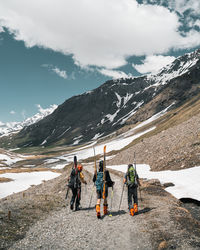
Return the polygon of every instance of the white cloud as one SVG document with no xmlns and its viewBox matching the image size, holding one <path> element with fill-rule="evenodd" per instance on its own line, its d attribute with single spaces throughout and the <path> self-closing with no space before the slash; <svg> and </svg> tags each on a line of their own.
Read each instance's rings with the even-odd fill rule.
<svg viewBox="0 0 200 250">
<path fill-rule="evenodd" d="M 186 49 L 191 47 L 191 48 L 199 45 L 200 43 L 200 33 L 198 31 L 194 30 L 190 30 L 187 34 L 184 34 L 184 36 L 180 38 L 179 39 L 178 44 L 175 46 L 174 47 L 178 49 L 180 46 L 182 49 Z"/>
<path fill-rule="evenodd" d="M 3 32 L 4 32 L 4 30 L 2 26 L 0 26 L 0 33 Z"/>
<path fill-rule="evenodd" d="M 126 57 L 133 55 L 144 55 L 159 54 L 167 51 L 172 48 L 179 48 L 182 46 L 189 48 L 200 44 L 200 37 L 194 33 L 186 34 L 186 38 L 183 38 L 178 31 L 180 24 L 178 15 L 161 6 L 153 5 L 140 5 L 134 0 L 86 0 L 82 1 L 66 0 L 60 0 L 59 2 L 55 0 L 45 0 L 41 1 L 37 0 L 20 0 L 16 1 L 10 0 L 0 1 L 0 10 L 1 24 L 3 24 L 15 33 L 16 39 L 25 41 L 26 45 L 29 47 L 36 45 L 62 52 L 65 54 L 72 54 L 75 62 L 81 66 L 94 65 L 111 69 L 119 67 L 126 64 Z M 193 0 L 191 5 L 195 8 L 195 1 Z M 177 5 L 176 8 L 183 8 L 182 5 Z"/>
<path fill-rule="evenodd" d="M 175 59 L 175 57 L 171 56 L 164 56 L 160 55 L 156 56 L 157 55 L 150 55 L 152 56 L 147 56 L 143 62 L 143 64 L 133 64 L 132 66 L 139 72 L 143 74 L 146 73 L 155 73 L 159 70 L 164 67 L 168 64 L 172 63 Z"/>
<path fill-rule="evenodd" d="M 101 74 L 111 77 L 114 79 L 123 78 L 127 78 L 134 77 L 130 74 L 126 74 L 125 72 L 114 70 L 105 69 L 101 69 L 99 70 L 98 70 Z"/>
<path fill-rule="evenodd" d="M 143 3 L 146 4 L 150 3 L 153 4 L 165 5 L 167 4 L 169 8 L 175 10 L 181 14 L 188 10 L 192 11 L 192 13 L 196 15 L 200 14 L 200 2 L 197 0 L 167 0 L 169 1 L 163 0 L 159 0 L 161 1 L 155 0 L 143 0 Z"/>
<path fill-rule="evenodd" d="M 54 66 L 50 64 L 51 65 L 47 64 L 43 64 L 42 67 L 48 68 L 49 70 L 54 72 L 55 73 L 60 77 L 66 79 L 68 78 L 67 74 L 68 73 L 64 70 L 59 69 L 57 66 Z"/>
<path fill-rule="evenodd" d="M 199 27 L 200 29 L 200 20 L 196 20 L 194 24 L 195 25 Z"/>
<path fill-rule="evenodd" d="M 14 115 L 15 113 L 16 115 L 16 112 L 12 110 L 11 112 L 10 110 L 10 114 Z"/>
<path fill-rule="evenodd" d="M 168 5 L 169 3 L 169 6 L 177 11 L 182 14 L 186 11 L 189 10 L 190 10 L 196 15 L 200 14 L 200 2 L 197 0 L 169 0 Z M 162 0 L 164 1 L 166 0 Z"/>
<path fill-rule="evenodd" d="M 52 71 L 56 73 L 56 74 L 62 78 L 67 79 L 67 75 L 66 71 L 62 70 L 61 70 L 57 67 L 53 68 Z"/>
</svg>

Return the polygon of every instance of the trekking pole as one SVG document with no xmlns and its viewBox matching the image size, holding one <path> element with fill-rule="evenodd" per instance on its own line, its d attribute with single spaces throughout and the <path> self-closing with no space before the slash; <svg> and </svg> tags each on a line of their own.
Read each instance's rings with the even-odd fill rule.
<svg viewBox="0 0 200 250">
<path fill-rule="evenodd" d="M 136 175 L 136 182 L 138 185 L 140 196 L 140 200 L 142 201 L 141 191 L 139 183 L 137 183 L 137 175 L 136 164 L 136 160 L 135 151 L 134 154 L 134 163 Z"/>
<path fill-rule="evenodd" d="M 142 202 L 143 200 L 142 199 L 140 185 L 139 187 L 140 199 Z"/>
<path fill-rule="evenodd" d="M 112 204 L 113 202 L 114 190 L 112 185 L 111 199 L 111 205 L 110 212 L 109 216 L 112 216 Z"/>
<path fill-rule="evenodd" d="M 121 206 L 122 200 L 124 189 L 125 184 L 123 184 L 123 186 L 121 196 L 119 207 L 119 211 Z"/>
<path fill-rule="evenodd" d="M 67 201 L 69 192 L 69 188 L 70 189 L 68 185 L 67 186 L 67 190 L 65 198 L 66 200 L 66 208 L 68 206 L 68 202 Z"/>
<path fill-rule="evenodd" d="M 93 197 L 93 193 L 95 186 L 93 186 L 91 196 L 90 196 L 89 209 L 91 207 L 92 197 Z"/>
<path fill-rule="evenodd" d="M 97 178 L 97 173 L 96 160 L 95 147 L 93 147 L 94 155 L 94 160 L 95 166 L 94 164 L 94 169 L 96 176 L 96 180 Z M 95 185 L 93 185 L 93 186 L 90 198 L 89 205 L 89 209 L 91 207 L 92 197 L 93 199 L 93 194 L 95 187 Z"/>
<path fill-rule="evenodd" d="M 106 198 L 105 194 L 106 190 L 106 177 L 105 173 L 106 167 L 106 144 L 104 147 L 103 160 L 104 158 L 103 163 L 103 196 L 104 202 Z"/>
</svg>

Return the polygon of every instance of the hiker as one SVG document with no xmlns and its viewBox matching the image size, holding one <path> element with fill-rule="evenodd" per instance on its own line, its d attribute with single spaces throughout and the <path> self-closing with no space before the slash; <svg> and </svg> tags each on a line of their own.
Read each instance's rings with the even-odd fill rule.
<svg viewBox="0 0 200 250">
<path fill-rule="evenodd" d="M 94 182 L 96 186 L 97 200 L 96 208 L 97 218 L 101 218 L 100 209 L 101 200 L 103 197 L 104 201 L 103 206 L 104 206 L 103 210 L 103 214 L 105 215 L 108 214 L 108 205 L 107 201 L 108 193 L 108 187 L 113 187 L 114 183 L 111 179 L 109 172 L 106 168 L 105 172 L 104 169 L 104 161 L 100 161 L 99 164 L 99 170 L 94 172 L 93 181 Z M 104 185 L 104 175 L 105 173 L 105 186 Z M 104 172 L 103 174 L 103 170 Z M 105 188 L 104 190 L 104 186 Z"/>
<path fill-rule="evenodd" d="M 87 184 L 87 183 L 84 178 L 82 171 L 83 168 L 81 164 L 78 164 L 80 165 L 74 167 L 71 172 L 69 179 L 69 188 L 71 188 L 72 192 L 72 197 L 70 203 L 70 209 L 73 210 L 74 206 L 74 202 L 75 204 L 75 211 L 80 210 L 80 206 L 81 194 L 81 182 L 85 184 Z"/>
<path fill-rule="evenodd" d="M 137 190 L 138 184 L 140 187 L 139 177 L 135 169 L 132 164 L 129 164 L 128 167 L 128 169 L 125 175 L 123 183 L 127 185 L 128 189 L 128 205 L 129 211 L 131 216 L 133 216 L 138 213 L 138 199 Z"/>
</svg>

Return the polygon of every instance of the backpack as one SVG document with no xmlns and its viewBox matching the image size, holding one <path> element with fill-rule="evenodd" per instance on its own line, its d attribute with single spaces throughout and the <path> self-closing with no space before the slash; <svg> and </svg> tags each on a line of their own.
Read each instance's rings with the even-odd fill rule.
<svg viewBox="0 0 200 250">
<path fill-rule="evenodd" d="M 127 177 L 128 175 L 128 185 L 131 186 L 136 186 L 137 185 L 136 180 L 136 172 L 133 166 L 131 166 L 130 168 L 129 166 Z"/>
<path fill-rule="evenodd" d="M 95 181 L 96 186 L 96 190 L 99 191 L 103 191 L 103 183 L 104 185 L 103 176 L 103 172 L 97 172 L 96 183 Z"/>
<path fill-rule="evenodd" d="M 80 178 L 78 170 L 77 172 L 76 169 L 72 169 L 72 171 L 70 177 L 69 184 L 67 185 L 71 188 L 76 188 L 80 187 Z"/>
</svg>

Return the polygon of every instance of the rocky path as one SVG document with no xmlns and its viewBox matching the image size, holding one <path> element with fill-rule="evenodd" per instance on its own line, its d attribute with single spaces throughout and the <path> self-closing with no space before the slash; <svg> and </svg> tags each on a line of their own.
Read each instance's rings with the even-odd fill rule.
<svg viewBox="0 0 200 250">
<path fill-rule="evenodd" d="M 82 201 L 81 199 L 82 210 L 75 212 L 71 211 L 68 206 L 64 206 L 57 211 L 53 211 L 44 219 L 39 220 L 29 229 L 24 238 L 12 245 L 9 249 L 102 249 L 199 249 L 200 245 L 200 228 L 198 223 L 194 221 L 188 211 L 180 206 L 179 202 L 169 194 L 162 189 L 158 182 L 147 183 L 143 182 L 142 201 L 139 199 L 139 207 L 140 211 L 138 215 L 133 217 L 130 216 L 127 209 L 127 194 L 125 189 L 121 207 L 119 211 L 119 205 L 122 188 L 122 174 L 112 172 L 111 177 L 115 182 L 113 208 L 111 212 L 112 216 L 104 216 L 99 221 L 96 217 L 95 208 L 96 196 L 94 191 L 90 209 L 89 204 L 93 185 L 90 181 L 87 187 L 82 187 Z M 91 180 L 91 174 L 86 172 L 86 179 Z M 86 168 L 90 172 L 94 171 L 90 167 Z M 108 199 L 109 205 L 111 204 L 110 198 Z M 111 197 L 111 192 L 108 196 Z"/>
<path fill-rule="evenodd" d="M 112 175 L 113 179 L 116 183 L 114 191 L 113 209 L 111 213 L 113 216 L 103 216 L 99 221 L 96 217 L 95 207 L 96 201 L 96 193 L 91 182 L 88 186 L 82 188 L 82 198 L 81 202 L 82 210 L 75 212 L 70 210 L 68 206 L 63 208 L 59 211 L 53 212 L 43 221 L 38 221 L 27 233 L 26 237 L 22 240 L 13 245 L 10 249 L 88 249 L 152 249 L 148 233 L 143 231 L 140 218 L 142 214 L 131 218 L 127 212 L 127 208 L 126 191 L 124 194 L 120 211 L 118 211 L 121 192 L 122 188 L 121 180 L 117 175 Z M 89 203 L 92 191 L 93 189 L 93 193 L 91 206 L 89 209 Z M 109 197 L 111 197 L 111 189 L 109 192 Z M 109 200 L 109 206 L 111 203 L 110 198 Z"/>
</svg>

